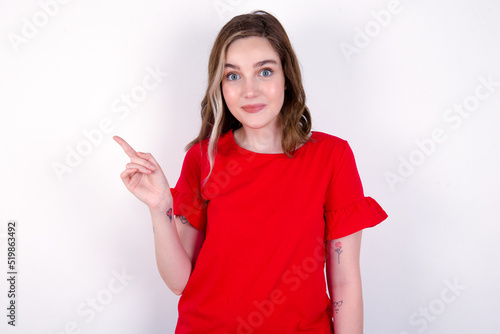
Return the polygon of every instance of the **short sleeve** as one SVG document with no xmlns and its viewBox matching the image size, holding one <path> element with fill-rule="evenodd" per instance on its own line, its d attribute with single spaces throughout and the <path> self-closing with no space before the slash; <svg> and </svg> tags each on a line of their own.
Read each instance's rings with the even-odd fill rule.
<svg viewBox="0 0 500 334">
<path fill-rule="evenodd" d="M 353 153 L 348 143 L 344 141 L 344 148 L 337 151 L 338 153 L 333 152 L 334 165 L 332 177 L 328 188 L 324 206 L 325 210 L 324 214 L 325 218 L 325 240 L 329 240 L 341 238 L 366 228 L 375 226 L 387 218 L 387 214 L 375 200 L 370 197 L 365 197 Z"/>
<path fill-rule="evenodd" d="M 193 145 L 187 152 L 183 164 L 179 178 L 175 187 L 170 189 L 173 199 L 173 211 L 174 215 L 184 216 L 194 227 L 205 233 L 206 223 L 207 203 L 201 198 L 201 162 L 202 156 L 201 154 L 200 143 Z"/>
</svg>

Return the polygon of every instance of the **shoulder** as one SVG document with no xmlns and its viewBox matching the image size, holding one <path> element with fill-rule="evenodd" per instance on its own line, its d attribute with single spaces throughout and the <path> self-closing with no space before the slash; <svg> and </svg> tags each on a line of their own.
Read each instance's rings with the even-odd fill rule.
<svg viewBox="0 0 500 334">
<path fill-rule="evenodd" d="M 341 138 L 324 132 L 318 131 L 312 131 L 312 136 L 310 137 L 316 139 L 319 141 L 323 141 L 333 143 L 346 143 L 346 140 L 345 140 Z"/>
<path fill-rule="evenodd" d="M 196 160 L 197 162 L 204 161 L 208 161 L 208 149 L 210 138 L 206 138 L 200 141 L 199 141 L 194 144 L 187 150 L 186 154 L 186 158 L 190 161 Z M 229 131 L 220 135 L 219 139 L 215 142 L 216 148 L 216 155 L 230 145 L 232 138 L 232 133 Z"/>
<path fill-rule="evenodd" d="M 309 146 L 303 155 L 312 161 L 322 170 L 333 170 L 344 163 L 344 161 L 349 161 L 355 159 L 349 143 L 344 139 L 327 133 L 316 131 L 314 131 L 310 139 L 305 146 Z"/>
<path fill-rule="evenodd" d="M 203 153 L 207 151 L 209 145 L 210 139 L 211 138 L 206 138 L 202 140 L 197 142 L 190 147 L 188 151 L 200 152 Z M 221 144 L 225 144 L 231 141 L 232 137 L 232 133 L 231 130 L 221 134 L 216 142 L 216 146 L 221 146 Z"/>
<path fill-rule="evenodd" d="M 186 155 L 186 157 L 192 157 L 201 155 L 202 149 L 201 150 L 202 144 L 201 142 L 198 142 L 194 144 L 187 150 Z"/>
<path fill-rule="evenodd" d="M 202 140 L 204 141 L 197 142 L 192 145 L 186 152 L 184 160 L 185 163 L 192 164 L 199 164 L 203 157 L 204 158 L 205 158 L 206 148 L 208 145 L 208 140 Z"/>
<path fill-rule="evenodd" d="M 336 153 L 340 153 L 344 151 L 348 145 L 347 141 L 339 137 L 323 132 L 317 131 L 313 131 L 308 143 L 310 143 L 313 148 L 323 151 L 327 151 Z"/>
</svg>

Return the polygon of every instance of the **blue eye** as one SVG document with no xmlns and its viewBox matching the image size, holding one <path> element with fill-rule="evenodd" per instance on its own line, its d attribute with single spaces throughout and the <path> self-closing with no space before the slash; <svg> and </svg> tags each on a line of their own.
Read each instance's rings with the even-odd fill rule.
<svg viewBox="0 0 500 334">
<path fill-rule="evenodd" d="M 239 75 L 238 75 L 234 73 L 231 73 L 227 75 L 226 78 L 231 81 L 233 81 L 239 79 Z"/>
<path fill-rule="evenodd" d="M 270 69 L 264 69 L 260 72 L 262 76 L 267 77 L 271 76 L 272 72 Z"/>
</svg>

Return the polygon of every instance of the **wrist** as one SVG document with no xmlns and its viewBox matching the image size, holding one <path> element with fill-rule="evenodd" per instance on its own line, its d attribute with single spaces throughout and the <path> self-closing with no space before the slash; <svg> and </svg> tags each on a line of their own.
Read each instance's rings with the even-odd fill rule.
<svg viewBox="0 0 500 334">
<path fill-rule="evenodd" d="M 169 210 L 173 209 L 173 203 L 172 199 L 168 199 L 168 200 L 161 202 L 151 206 L 148 206 L 149 210 L 152 215 L 166 215 Z"/>
</svg>

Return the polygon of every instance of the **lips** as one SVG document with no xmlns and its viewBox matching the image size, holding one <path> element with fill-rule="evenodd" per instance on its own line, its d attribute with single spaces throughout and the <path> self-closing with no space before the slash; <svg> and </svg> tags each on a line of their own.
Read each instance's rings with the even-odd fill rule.
<svg viewBox="0 0 500 334">
<path fill-rule="evenodd" d="M 260 111 L 266 107 L 266 105 L 264 104 L 254 104 L 250 105 L 246 105 L 242 106 L 242 109 L 249 113 L 256 113 Z"/>
</svg>

